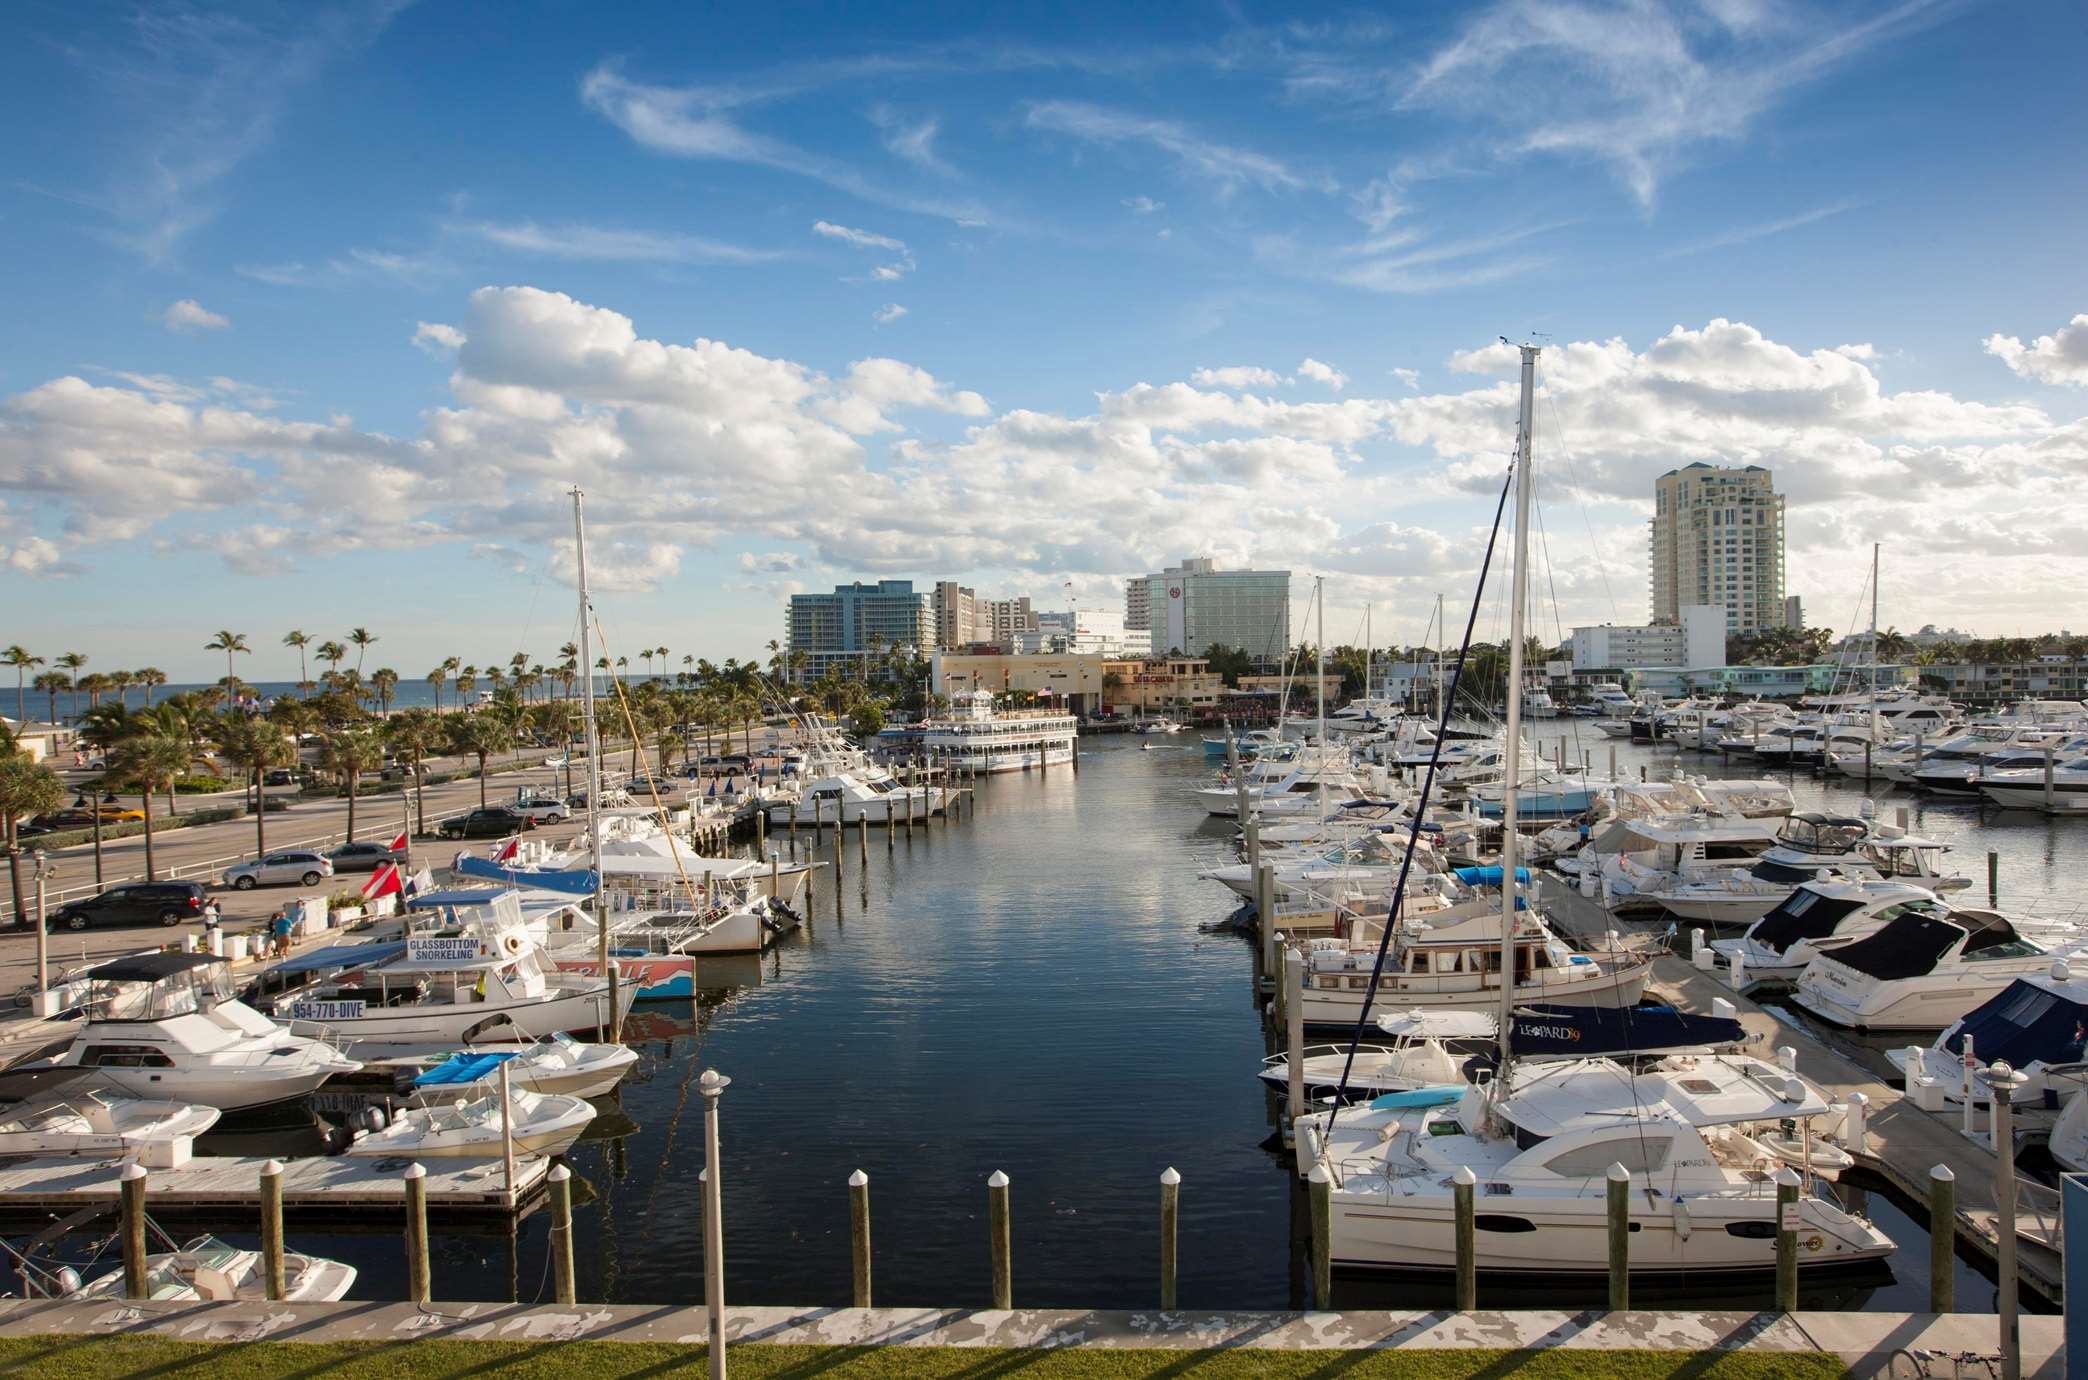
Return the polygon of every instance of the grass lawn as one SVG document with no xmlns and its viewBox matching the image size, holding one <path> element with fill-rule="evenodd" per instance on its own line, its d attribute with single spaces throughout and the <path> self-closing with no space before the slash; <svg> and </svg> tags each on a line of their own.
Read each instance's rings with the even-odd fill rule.
<svg viewBox="0 0 2088 1380">
<path fill-rule="evenodd" d="M 1336 1377 L 1384 1380 L 1660 1380 L 1764 1380 L 1772 1376 L 1822 1380 L 1843 1374 L 1837 1358 L 1817 1353 L 1711 1353 L 1569 1350 L 1255 1351 L 1103 1350 L 1057 1351 L 916 1347 L 864 1348 L 748 1344 L 729 1349 L 730 1374 L 743 1380 L 1100 1380 L 1230 1380 L 1234 1377 Z M 595 1341 L 544 1343 L 423 1339 L 405 1343 L 197 1343 L 146 1337 L 0 1338 L 0 1375 L 75 1380 L 164 1380 L 168 1377 L 206 1377 L 210 1380 L 286 1377 L 308 1380 L 388 1380 L 394 1377 L 583 1376 L 595 1380 L 706 1374 L 703 1346 Z"/>
</svg>

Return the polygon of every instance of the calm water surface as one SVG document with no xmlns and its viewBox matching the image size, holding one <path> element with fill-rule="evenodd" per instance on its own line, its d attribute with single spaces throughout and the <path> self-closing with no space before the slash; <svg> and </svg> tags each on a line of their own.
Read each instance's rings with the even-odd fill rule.
<svg viewBox="0 0 2088 1380">
<path fill-rule="evenodd" d="M 1252 1073 L 1269 1046 L 1250 993 L 1251 947 L 1239 937 L 1203 930 L 1230 912 L 1230 893 L 1195 873 L 1230 857 L 1230 825 L 1207 819 L 1192 792 L 1209 774 L 1194 738 L 1143 751 L 1115 740 L 1087 740 L 1082 769 L 986 782 L 964 822 L 900 837 L 892 854 L 873 830 L 867 870 L 849 842 L 837 916 L 831 870 L 824 873 L 814 923 L 763 958 L 718 961 L 699 1004 L 641 1008 L 635 1039 L 645 1058 L 597 1129 L 622 1133 L 581 1143 L 569 1157 L 582 1188 L 576 1243 L 583 1300 L 701 1303 L 701 1070 L 712 1066 L 733 1079 L 721 1105 L 729 1298 L 747 1304 L 846 1305 L 850 1291 L 846 1177 L 858 1167 L 871 1176 L 876 1298 L 884 1305 L 986 1304 L 986 1178 L 997 1168 L 1012 1176 L 1015 1296 L 1023 1306 L 1147 1307 L 1156 1303 L 1158 1175 L 1170 1165 L 1182 1173 L 1180 1300 L 1190 1307 L 1302 1306 L 1306 1287 L 1302 1194 L 1268 1141 L 1276 1107 Z M 2003 893 L 2058 894 L 2079 881 L 2068 848 L 2083 824 L 1914 802 L 1914 824 L 1957 845 L 1963 871 L 1982 873 L 1986 849 L 2002 853 Z M 515 1230 L 438 1234 L 436 1296 L 456 1300 L 548 1297 L 545 1212 Z M 1806 1286 L 1812 1307 L 1923 1307 L 1928 1242 L 1919 1222 L 1878 1192 L 1865 1205 L 1903 1249 L 1885 1270 Z M 395 1227 L 341 1235 L 293 1224 L 293 1247 L 358 1263 L 356 1297 L 398 1298 L 405 1282 Z M 1433 1284 L 1339 1279 L 1336 1301 L 1353 1306 L 1436 1305 L 1448 1295 Z M 1668 1289 L 1677 1305 L 1767 1305 L 1769 1281 L 1756 1288 Z M 1798 776 L 1800 805 L 1854 809 L 1863 791 Z M 1538 730 L 1604 765 L 1610 740 L 1563 721 Z M 1621 770 L 1673 771 L 1676 753 L 1623 746 Z M 1991 1307 L 1992 1285 L 1960 1265 L 1960 1307 Z M 297 1147 L 294 1137 L 251 1130 L 220 1151 Z M 1490 1291 L 1501 1302 L 1560 1302 L 1564 1290 Z M 1716 758 L 1682 755 L 1687 771 L 1717 773 Z"/>
</svg>

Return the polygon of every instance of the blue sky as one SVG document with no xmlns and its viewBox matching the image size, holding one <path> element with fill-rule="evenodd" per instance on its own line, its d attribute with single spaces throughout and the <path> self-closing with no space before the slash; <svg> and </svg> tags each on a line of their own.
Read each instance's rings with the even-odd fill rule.
<svg viewBox="0 0 2088 1380">
<path fill-rule="evenodd" d="M 1548 342 L 1539 441 L 1549 552 L 1542 623 L 1644 617 L 1644 523 L 1652 475 L 1688 460 L 1771 464 L 1792 501 L 1790 583 L 1818 622 L 1847 623 L 1871 540 L 1886 542 L 1885 618 L 2010 633 L 2088 622 L 2078 479 L 2087 468 L 2088 296 L 2081 265 L 2084 30 L 2075 6 L 1503 3 L 1326 11 L 1303 23 L 1279 6 L 1067 11 L 524 4 L 11 7 L 0 58 L 11 140 L 0 180 L 0 269 L 16 328 L 0 338 L 0 641 L 204 676 L 210 630 L 380 630 L 391 665 L 551 649 L 569 635 L 570 532 L 557 495 L 584 484 L 603 613 L 618 644 L 743 657 L 777 634 L 786 593 L 861 576 L 959 577 L 991 594 L 1114 604 L 1121 577 L 1196 552 L 1329 576 L 1330 632 L 1346 638 L 1366 602 L 1389 633 L 1417 636 L 1435 591 L 1467 592 L 1512 422 L 1512 386 L 1497 336 Z"/>
</svg>

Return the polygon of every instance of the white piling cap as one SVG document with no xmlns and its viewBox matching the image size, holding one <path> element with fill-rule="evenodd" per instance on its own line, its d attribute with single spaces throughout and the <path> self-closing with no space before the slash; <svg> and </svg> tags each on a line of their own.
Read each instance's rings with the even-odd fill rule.
<svg viewBox="0 0 2088 1380">
<path fill-rule="evenodd" d="M 2050 968 L 2050 975 L 2053 980 L 2059 982 L 2069 982 L 2071 977 L 2070 966 L 2066 959 L 2060 958 L 2053 961 Z"/>
<path fill-rule="evenodd" d="M 1849 1094 L 1846 1099 L 1847 1103 L 1852 1106 L 1859 1107 L 1867 1106 L 1869 1099 L 1867 1094 L 1857 1091 Z"/>
<path fill-rule="evenodd" d="M 1930 1173 L 1930 1179 L 1939 1182 L 1954 1182 L 1955 1174 L 1946 1164 L 1939 1163 L 1933 1167 Z"/>
<path fill-rule="evenodd" d="M 555 1164 L 551 1169 L 547 1177 L 551 1183 L 562 1183 L 568 1181 L 571 1176 L 570 1170 L 563 1164 Z"/>
<path fill-rule="evenodd" d="M 1160 1179 L 1161 1185 L 1171 1187 L 1178 1186 L 1181 1182 L 1181 1175 L 1171 1166 L 1163 1170 Z"/>
<path fill-rule="evenodd" d="M 146 1177 L 147 1171 L 142 1165 L 135 1161 L 126 1163 L 120 1173 L 120 1179 L 127 1181 L 133 1181 Z"/>
<path fill-rule="evenodd" d="M 1775 1181 L 1779 1186 L 1788 1187 L 1794 1187 L 1800 1185 L 1800 1179 L 1798 1175 L 1789 1165 L 1779 1168 L 1774 1177 Z"/>
<path fill-rule="evenodd" d="M 699 1091 L 707 1096 L 714 1096 L 722 1092 L 731 1082 L 730 1078 L 719 1073 L 714 1069 L 705 1069 L 698 1081 Z"/>
<path fill-rule="evenodd" d="M 260 1171 L 263 1177 L 276 1176 L 282 1174 L 285 1167 L 281 1161 L 271 1158 L 265 1162 Z"/>
<path fill-rule="evenodd" d="M 409 1165 L 404 1172 L 404 1177 L 409 1180 L 418 1180 L 426 1177 L 427 1171 L 420 1163 L 416 1162 Z"/>
<path fill-rule="evenodd" d="M 1472 1186 L 1476 1184 L 1476 1176 L 1469 1166 L 1460 1166 L 1452 1175 L 1453 1183 L 1462 1186 Z"/>
<path fill-rule="evenodd" d="M 699 1183 L 707 1183 L 708 1170 L 706 1168 L 698 1170 L 698 1179 Z"/>
<path fill-rule="evenodd" d="M 857 1169 L 851 1173 L 847 1181 L 848 1186 L 852 1188 L 859 1188 L 867 1186 L 869 1179 L 864 1171 Z"/>
<path fill-rule="evenodd" d="M 1795 1071 L 1797 1059 L 1797 1051 L 1795 1047 L 1790 1045 L 1779 1046 L 1776 1052 L 1779 1064 L 1787 1070 Z"/>
<path fill-rule="evenodd" d="M 1606 1175 L 1609 1181 L 1613 1183 L 1625 1183 L 1629 1181 L 1630 1175 L 1628 1170 L 1619 1162 L 1614 1162 L 1607 1168 Z"/>
<path fill-rule="evenodd" d="M 1002 1171 L 996 1170 L 989 1177 L 987 1182 L 990 1189 L 1006 1189 L 1010 1183 L 1009 1177 Z"/>
</svg>

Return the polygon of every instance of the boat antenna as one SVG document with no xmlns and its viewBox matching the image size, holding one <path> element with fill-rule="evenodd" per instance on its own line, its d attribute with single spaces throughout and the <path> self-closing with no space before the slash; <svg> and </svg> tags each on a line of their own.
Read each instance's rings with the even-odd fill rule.
<svg viewBox="0 0 2088 1380">
<path fill-rule="evenodd" d="M 1457 684 L 1463 673 L 1485 594 L 1486 582 L 1514 476 L 1512 469 L 1502 486 L 1457 659 L 1452 668 L 1448 696 L 1438 694 L 1436 727 L 1419 791 L 1413 803 L 1405 847 L 1362 1006 L 1348 1044 L 1327 1127 L 1330 1134 L 1338 1117 L 1362 1034 L 1366 1030 L 1392 936 L 1399 917 L 1428 803 L 1441 761 L 1450 710 L 1455 707 Z"/>
<path fill-rule="evenodd" d="M 587 828 L 592 879 L 590 906 L 597 930 L 598 963 L 608 989 L 609 1011 L 603 1023 L 614 1037 L 620 1033 L 618 972 L 610 957 L 609 928 L 601 896 L 602 862 L 599 815 L 602 786 L 599 743 L 596 719 L 591 631 L 593 617 L 588 589 L 582 489 L 572 488 L 580 627 L 579 648 L 582 673 L 584 742 L 588 758 Z"/>
<path fill-rule="evenodd" d="M 1532 443 L 1535 366 L 1541 347 L 1525 344 L 1521 350 L 1521 383 L 1518 455 L 1515 467 L 1516 514 L 1510 603 L 1508 677 L 1505 723 L 1501 861 L 1502 920 L 1499 1031 L 1500 1065 L 1496 1081 L 1506 1078 L 1510 1066 L 1518 888 L 1516 870 L 1518 858 L 1518 793 L 1521 759 L 1521 710 L 1525 623 L 1528 592 L 1529 532 L 1533 480 Z"/>
</svg>

